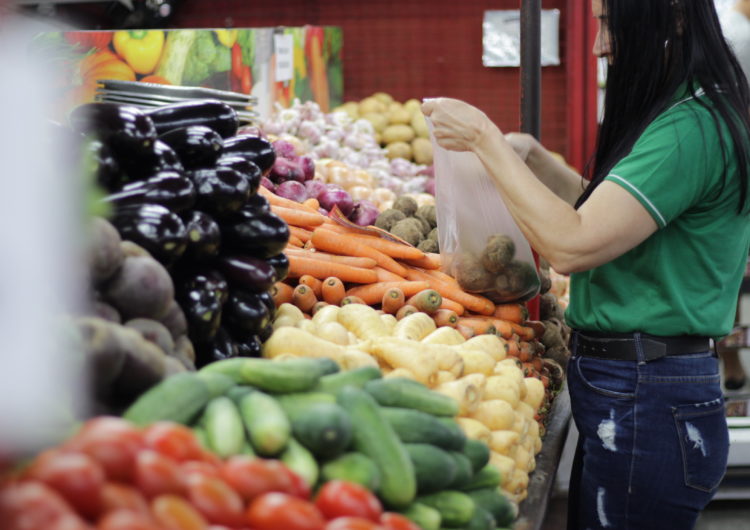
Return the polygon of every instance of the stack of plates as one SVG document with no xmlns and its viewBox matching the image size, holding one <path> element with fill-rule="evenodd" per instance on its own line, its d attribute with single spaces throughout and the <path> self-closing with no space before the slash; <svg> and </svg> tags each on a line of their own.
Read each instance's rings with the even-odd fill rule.
<svg viewBox="0 0 750 530">
<path fill-rule="evenodd" d="M 212 99 L 222 101 L 234 109 L 237 113 L 239 120 L 242 124 L 255 123 L 258 119 L 258 113 L 252 110 L 257 104 L 257 98 L 246 94 L 200 87 L 187 87 L 118 80 L 99 80 L 95 97 L 96 101 L 126 104 L 142 108 L 153 108 L 179 102 L 200 99 Z"/>
</svg>

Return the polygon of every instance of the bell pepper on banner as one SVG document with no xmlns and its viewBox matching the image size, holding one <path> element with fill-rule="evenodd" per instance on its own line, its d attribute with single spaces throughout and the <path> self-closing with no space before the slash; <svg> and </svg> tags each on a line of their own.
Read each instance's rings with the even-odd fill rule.
<svg viewBox="0 0 750 530">
<path fill-rule="evenodd" d="M 131 30 L 129 31 L 118 31 L 114 33 L 113 43 L 114 47 L 117 52 L 133 69 L 136 73 L 143 74 L 149 74 L 153 72 L 161 56 L 165 41 L 164 32 L 159 30 Z"/>
</svg>

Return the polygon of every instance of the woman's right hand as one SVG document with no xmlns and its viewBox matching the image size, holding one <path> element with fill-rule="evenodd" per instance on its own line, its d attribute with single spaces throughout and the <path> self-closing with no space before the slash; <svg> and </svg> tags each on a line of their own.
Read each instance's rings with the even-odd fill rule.
<svg viewBox="0 0 750 530">
<path fill-rule="evenodd" d="M 525 162 L 527 162 L 530 154 L 538 144 L 538 142 L 532 135 L 525 133 L 518 133 L 514 132 L 505 134 L 505 139 L 512 147 L 518 156 Z"/>
</svg>

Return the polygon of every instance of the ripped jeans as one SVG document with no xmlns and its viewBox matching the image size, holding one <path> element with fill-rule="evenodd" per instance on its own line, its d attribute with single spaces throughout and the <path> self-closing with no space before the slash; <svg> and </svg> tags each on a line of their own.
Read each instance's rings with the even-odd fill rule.
<svg viewBox="0 0 750 530">
<path fill-rule="evenodd" d="M 713 352 L 663 357 L 650 362 L 609 360 L 576 355 L 574 338 L 567 378 L 574 420 L 579 432 L 579 440 L 570 481 L 568 515 L 568 530 L 689 530 L 693 528 L 701 511 L 712 498 L 726 470 L 729 440 L 717 358 Z"/>
</svg>

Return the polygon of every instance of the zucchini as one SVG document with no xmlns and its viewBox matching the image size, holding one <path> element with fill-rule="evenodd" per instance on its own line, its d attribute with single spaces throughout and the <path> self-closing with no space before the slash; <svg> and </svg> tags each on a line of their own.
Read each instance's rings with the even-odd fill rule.
<svg viewBox="0 0 750 530">
<path fill-rule="evenodd" d="M 492 464 L 488 463 L 486 466 L 476 473 L 474 475 L 468 483 L 462 489 L 466 491 L 485 488 L 497 488 L 501 483 L 502 477 L 499 469 Z"/>
<path fill-rule="evenodd" d="M 462 452 L 469 458 L 474 473 L 477 473 L 487 465 L 490 459 L 490 450 L 486 443 L 478 440 L 471 439 L 467 439 Z"/>
<path fill-rule="evenodd" d="M 307 413 L 297 415 L 291 419 L 292 432 L 295 439 L 308 449 L 318 458 L 325 459 L 337 457 L 348 448 L 352 440 L 352 422 L 345 410 L 337 404 L 323 403 L 310 405 L 307 409 Z"/>
<path fill-rule="evenodd" d="M 452 527 L 462 527 L 468 524 L 474 515 L 475 507 L 475 502 L 467 494 L 457 491 L 447 490 L 419 497 L 418 502 L 433 508 L 440 512 L 443 526 Z"/>
<path fill-rule="evenodd" d="M 279 459 L 291 470 L 298 474 L 311 487 L 317 483 L 319 472 L 317 462 L 311 453 L 293 438 L 290 438 L 286 448 Z"/>
<path fill-rule="evenodd" d="M 144 426 L 159 421 L 172 421 L 187 425 L 198 415 L 212 397 L 211 393 L 206 383 L 195 372 L 175 374 L 151 388 L 138 398 L 125 412 L 123 418 L 139 426 Z"/>
<path fill-rule="evenodd" d="M 206 407 L 200 423 L 205 430 L 209 448 L 220 457 L 224 459 L 240 453 L 245 443 L 245 433 L 242 419 L 235 403 L 227 397 L 221 396 L 212 399 Z"/>
<path fill-rule="evenodd" d="M 197 375 L 206 386 L 212 398 L 213 398 L 223 395 L 236 385 L 235 381 L 230 377 L 216 373 L 205 373 L 197 372 Z"/>
<path fill-rule="evenodd" d="M 511 525 L 518 515 L 518 509 L 516 505 L 509 500 L 496 488 L 484 488 L 466 492 L 469 497 L 474 501 L 476 505 L 488 511 L 494 518 L 497 526 L 503 527 Z"/>
<path fill-rule="evenodd" d="M 465 529 L 468 530 L 495 530 L 496 526 L 494 518 L 490 512 L 478 506 L 475 506 L 474 514 L 471 520 L 466 524 Z"/>
<path fill-rule="evenodd" d="M 318 392 L 326 392 L 331 394 L 335 394 L 345 386 L 350 385 L 360 388 L 364 388 L 365 384 L 372 380 L 376 380 L 382 377 L 380 369 L 373 366 L 367 366 L 348 371 L 326 375 L 321 378 L 314 390 Z"/>
<path fill-rule="evenodd" d="M 242 398 L 255 390 L 254 388 L 246 385 L 234 385 L 224 394 L 238 405 Z"/>
<path fill-rule="evenodd" d="M 260 391 L 249 393 L 240 399 L 239 406 L 242 420 L 248 433 L 251 446 L 260 456 L 274 456 L 283 451 L 290 439 L 291 427 L 289 420 L 281 406 L 274 398 Z"/>
<path fill-rule="evenodd" d="M 336 400 L 333 395 L 321 392 L 299 392 L 301 393 L 280 394 L 274 396 L 285 412 L 290 420 L 294 420 L 298 416 L 305 414 L 310 407 L 317 404 L 335 404 Z"/>
<path fill-rule="evenodd" d="M 335 459 L 329 461 L 322 466 L 321 471 L 321 479 L 325 482 L 333 480 L 342 480 L 357 483 L 364 486 L 371 491 L 375 491 L 379 488 L 381 479 L 379 471 L 373 460 L 363 454 L 355 452 L 351 452 L 342 455 Z"/>
<path fill-rule="evenodd" d="M 462 450 L 466 439 L 460 428 L 453 429 L 436 417 L 426 413 L 412 409 L 391 407 L 381 407 L 382 414 L 402 441 L 406 443 L 428 443 L 447 450 Z"/>
<path fill-rule="evenodd" d="M 469 484 L 473 475 L 473 472 L 470 460 L 463 453 L 452 451 L 449 453 L 453 458 L 456 465 L 456 472 L 454 480 L 450 486 L 453 489 L 463 489 L 468 484 Z"/>
<path fill-rule="evenodd" d="M 298 358 L 282 361 L 276 361 L 254 358 L 233 358 L 211 363 L 200 370 L 204 373 L 219 373 L 233 378 L 237 383 L 251 385 L 265 391 L 280 393 L 303 392 L 310 390 L 317 384 L 321 376 L 330 373 L 335 363 L 329 359 L 320 359 Z"/>
<path fill-rule="evenodd" d="M 433 508 L 419 502 L 415 502 L 405 509 L 404 509 L 399 512 L 424 530 L 440 530 L 442 521 L 440 512 Z"/>
<path fill-rule="evenodd" d="M 349 413 L 353 426 L 354 449 L 371 458 L 379 469 L 382 478 L 378 496 L 388 505 L 396 507 L 405 507 L 413 501 L 416 494 L 416 481 L 413 466 L 410 457 L 390 423 L 385 417 L 376 401 L 366 391 L 348 385 L 338 393 L 337 402 Z"/>
<path fill-rule="evenodd" d="M 425 386 L 408 379 L 407 378 L 392 378 L 369 381 L 364 388 L 369 393 L 383 406 L 399 407 L 415 409 L 432 415 L 454 417 L 459 414 L 459 405 L 456 400 L 448 396 L 431 390 Z"/>
<path fill-rule="evenodd" d="M 420 494 L 438 491 L 448 488 L 455 479 L 457 468 L 456 461 L 451 454 L 430 444 L 404 444 L 414 467 L 417 484 L 417 490 Z"/>
</svg>

